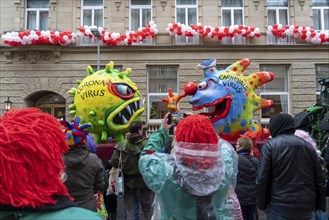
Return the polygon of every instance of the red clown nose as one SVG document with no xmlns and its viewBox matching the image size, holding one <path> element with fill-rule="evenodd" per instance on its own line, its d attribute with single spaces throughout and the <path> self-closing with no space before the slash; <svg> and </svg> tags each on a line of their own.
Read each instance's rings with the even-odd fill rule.
<svg viewBox="0 0 329 220">
<path fill-rule="evenodd" d="M 190 95 L 191 95 L 191 96 L 195 94 L 198 89 L 198 88 L 197 84 L 193 82 L 189 82 L 189 83 L 184 84 L 184 90 L 185 94 Z"/>
</svg>

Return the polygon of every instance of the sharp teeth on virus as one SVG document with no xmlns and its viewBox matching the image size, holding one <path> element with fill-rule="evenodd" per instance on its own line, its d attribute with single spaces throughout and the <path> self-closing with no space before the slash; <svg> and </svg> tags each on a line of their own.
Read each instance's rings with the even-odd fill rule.
<svg viewBox="0 0 329 220">
<path fill-rule="evenodd" d="M 132 113 L 130 108 L 128 104 L 126 107 L 126 109 L 129 113 L 131 116 Z"/>
<path fill-rule="evenodd" d="M 127 124 L 128 122 L 128 121 L 123 115 L 122 118 L 123 124 Z"/>
<path fill-rule="evenodd" d="M 135 109 L 138 110 L 138 106 L 136 101 L 135 103 L 134 101 Z"/>
</svg>

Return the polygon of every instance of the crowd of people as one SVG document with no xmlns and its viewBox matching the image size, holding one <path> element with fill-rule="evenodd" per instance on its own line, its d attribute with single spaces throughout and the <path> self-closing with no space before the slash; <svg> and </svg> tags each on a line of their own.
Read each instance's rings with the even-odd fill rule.
<svg viewBox="0 0 329 220">
<path fill-rule="evenodd" d="M 258 210 L 264 210 L 268 220 L 321 219 L 326 212 L 327 174 L 326 164 L 329 164 L 329 145 L 322 154 L 318 152 L 317 146 L 307 132 L 296 130 L 292 116 L 288 114 L 277 114 L 270 119 L 269 126 L 271 137 L 258 152 L 253 139 L 243 134 L 234 147 L 228 142 L 220 138 L 208 118 L 201 115 L 190 115 L 175 125 L 168 122 L 169 112 L 164 116 L 160 129 L 147 138 L 143 132 L 143 122 L 132 122 L 125 139 L 117 144 L 108 165 L 104 168 L 86 131 L 88 124 L 81 124 L 78 117 L 71 123 L 63 122 L 62 126 L 54 117 L 35 108 L 12 109 L 0 117 L 0 163 L 2 168 L 0 172 L 1 181 L 0 190 L 0 219 L 10 220 L 47 219 L 116 219 L 116 195 L 107 195 L 109 167 L 122 167 L 124 179 L 124 192 L 123 197 L 126 220 L 139 219 L 140 209 L 144 220 L 171 219 L 175 220 L 190 219 L 224 219 L 253 220 L 258 218 Z M 174 137 L 169 135 L 169 129 L 176 125 Z"/>
</svg>

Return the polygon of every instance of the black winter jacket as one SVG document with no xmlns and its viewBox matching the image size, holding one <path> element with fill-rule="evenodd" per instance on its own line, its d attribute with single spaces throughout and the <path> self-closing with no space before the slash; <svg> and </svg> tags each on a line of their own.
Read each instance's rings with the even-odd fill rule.
<svg viewBox="0 0 329 220">
<path fill-rule="evenodd" d="M 64 156 L 64 161 L 66 166 L 65 171 L 67 175 L 66 181 L 64 182 L 68 189 L 69 194 L 74 198 L 75 203 L 83 208 L 88 209 L 92 211 L 97 211 L 96 201 L 94 197 L 95 193 L 103 190 L 105 184 L 104 177 L 104 169 L 101 161 L 96 154 L 89 152 L 85 146 L 79 146 L 70 149 Z"/>
<path fill-rule="evenodd" d="M 255 156 L 249 155 L 244 155 L 245 150 L 244 150 L 236 152 L 238 153 L 238 170 L 237 179 L 236 190 L 235 190 L 239 199 L 241 205 L 243 206 L 252 205 L 256 205 L 256 180 L 257 170 L 259 162 L 257 158 Z"/>
<path fill-rule="evenodd" d="M 309 212 L 317 209 L 326 210 L 325 194 L 326 188 L 326 181 L 322 171 L 319 157 L 313 148 L 304 140 L 292 134 L 282 134 L 270 140 L 263 145 L 257 179 L 257 200 L 258 206 L 262 211 L 270 205 Z"/>
</svg>

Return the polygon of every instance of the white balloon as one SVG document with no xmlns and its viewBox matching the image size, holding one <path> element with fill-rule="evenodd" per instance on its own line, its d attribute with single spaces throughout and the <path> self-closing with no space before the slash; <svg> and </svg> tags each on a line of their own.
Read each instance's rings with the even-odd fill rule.
<svg viewBox="0 0 329 220">
<path fill-rule="evenodd" d="M 253 32 L 251 32 L 250 35 L 250 37 L 254 37 L 255 33 Z"/>
<path fill-rule="evenodd" d="M 299 33 L 301 33 L 303 29 L 303 27 L 298 27 L 298 29 L 297 29 Z"/>
<path fill-rule="evenodd" d="M 108 41 L 109 40 L 109 36 L 107 35 L 105 35 L 104 38 L 104 40 Z"/>
<path fill-rule="evenodd" d="M 64 35 L 63 38 L 66 42 L 68 40 L 68 36 L 66 35 Z"/>
<path fill-rule="evenodd" d="M 257 35 L 257 33 L 260 33 L 260 29 L 258 27 L 257 28 L 256 27 L 254 31 Z"/>
<path fill-rule="evenodd" d="M 273 29 L 273 26 L 268 26 L 267 30 L 270 31 L 274 30 Z"/>
<path fill-rule="evenodd" d="M 55 31 L 55 35 L 58 36 L 59 36 L 59 31 Z"/>
<path fill-rule="evenodd" d="M 282 24 L 278 24 L 278 29 L 281 29 L 282 28 Z"/>
<path fill-rule="evenodd" d="M 309 27 L 304 28 L 308 31 L 312 29 Z"/>
</svg>

